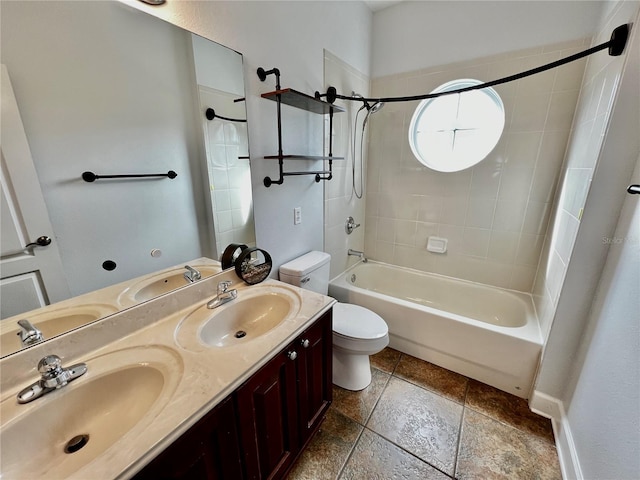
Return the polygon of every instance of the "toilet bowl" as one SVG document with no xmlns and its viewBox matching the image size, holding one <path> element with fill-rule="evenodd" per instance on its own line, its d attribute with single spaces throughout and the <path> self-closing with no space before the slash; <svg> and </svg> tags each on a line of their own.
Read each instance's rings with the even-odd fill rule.
<svg viewBox="0 0 640 480">
<path fill-rule="evenodd" d="M 356 391 L 366 388 L 371 383 L 371 373 L 369 356 L 378 353 L 389 344 L 388 327 L 385 321 L 375 313 L 361 306 L 344 303 L 336 303 L 333 307 L 333 384 L 343 388 Z M 324 252 L 312 251 L 281 266 L 279 270 L 280 280 L 293 285 L 327 295 L 329 280 L 329 265 L 330 255 Z"/>
<path fill-rule="evenodd" d="M 378 353 L 384 349 L 389 343 L 388 326 L 381 317 L 366 308 L 354 304 L 336 303 L 333 308 L 333 383 L 343 388 L 356 391 L 366 388 L 371 383 L 371 373 L 369 356 Z"/>
</svg>

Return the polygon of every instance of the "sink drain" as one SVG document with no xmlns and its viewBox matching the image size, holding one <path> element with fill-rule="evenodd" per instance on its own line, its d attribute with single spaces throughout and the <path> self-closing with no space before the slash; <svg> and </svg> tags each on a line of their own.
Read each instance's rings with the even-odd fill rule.
<svg viewBox="0 0 640 480">
<path fill-rule="evenodd" d="M 74 437 L 68 441 L 64 448 L 64 452 L 68 454 L 74 453 L 81 449 L 88 443 L 89 439 L 89 434 L 81 434 Z"/>
<path fill-rule="evenodd" d="M 244 331 L 240 330 L 235 333 L 235 337 L 238 338 L 242 338 L 246 336 L 247 335 L 246 331 Z"/>
</svg>

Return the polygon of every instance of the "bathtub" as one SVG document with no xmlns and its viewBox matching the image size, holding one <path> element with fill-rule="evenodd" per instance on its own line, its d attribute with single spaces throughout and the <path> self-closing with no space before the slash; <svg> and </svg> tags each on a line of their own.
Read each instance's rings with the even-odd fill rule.
<svg viewBox="0 0 640 480">
<path fill-rule="evenodd" d="M 339 301 L 361 305 L 379 314 L 388 324 L 391 347 L 523 398 L 528 398 L 542 350 L 542 339 L 531 296 L 527 294 L 377 262 L 360 262 L 332 280 L 329 286 L 329 294 Z"/>
</svg>

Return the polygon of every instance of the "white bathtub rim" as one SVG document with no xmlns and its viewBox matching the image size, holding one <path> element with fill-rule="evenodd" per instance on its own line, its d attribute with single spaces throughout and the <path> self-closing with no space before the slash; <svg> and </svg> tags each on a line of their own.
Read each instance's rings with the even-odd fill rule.
<svg viewBox="0 0 640 480">
<path fill-rule="evenodd" d="M 375 260 L 366 259 L 368 260 L 365 262 L 360 260 L 355 263 L 342 272 L 340 273 L 330 280 L 330 284 L 336 282 L 340 277 L 345 276 L 345 279 L 347 273 L 361 265 L 374 264 L 385 266 L 421 275 L 425 275 L 437 277 L 451 281 L 458 282 L 478 287 L 498 290 L 510 293 L 518 297 L 523 296 L 528 299 L 531 299 L 532 295 L 531 293 L 482 283 L 460 278 L 453 277 L 438 273 L 420 270 L 408 267 L 396 265 Z"/>
<path fill-rule="evenodd" d="M 390 302 L 402 306 L 422 310 L 435 315 L 446 313 L 446 317 L 473 327 L 490 330 L 498 334 L 521 339 L 539 345 L 543 345 L 543 339 L 531 295 L 526 293 L 483 284 L 418 270 L 369 260 L 369 262 L 389 267 L 408 271 L 412 273 L 424 275 L 432 275 L 450 280 L 457 281 L 477 286 L 505 291 L 516 296 L 525 302 L 528 317 L 524 326 L 512 327 L 497 325 L 466 317 L 461 315 L 431 307 L 359 287 L 350 283 L 346 279 L 348 274 L 364 262 L 358 262 L 331 280 L 330 286 L 343 289 L 364 295 L 379 296 Z"/>
</svg>

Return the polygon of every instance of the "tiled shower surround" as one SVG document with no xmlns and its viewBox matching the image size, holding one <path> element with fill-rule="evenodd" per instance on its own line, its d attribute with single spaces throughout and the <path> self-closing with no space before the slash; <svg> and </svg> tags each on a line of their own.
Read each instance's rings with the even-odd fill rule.
<svg viewBox="0 0 640 480">
<path fill-rule="evenodd" d="M 365 228 L 365 251 L 370 258 L 398 265 L 531 293 L 546 232 L 553 200 L 568 140 L 585 65 L 585 59 L 495 88 L 503 100 L 506 114 L 505 130 L 499 143 L 487 158 L 472 168 L 457 173 L 440 173 L 423 166 L 412 154 L 408 141 L 408 129 L 413 113 L 419 102 L 388 103 L 370 119 Z M 489 81 L 545 64 L 587 48 L 589 39 L 531 49 L 461 63 L 373 79 L 371 97 L 415 95 L 429 92 L 445 82 L 462 77 Z M 431 235 L 448 238 L 448 251 L 444 255 L 426 251 L 427 238 Z"/>
</svg>

